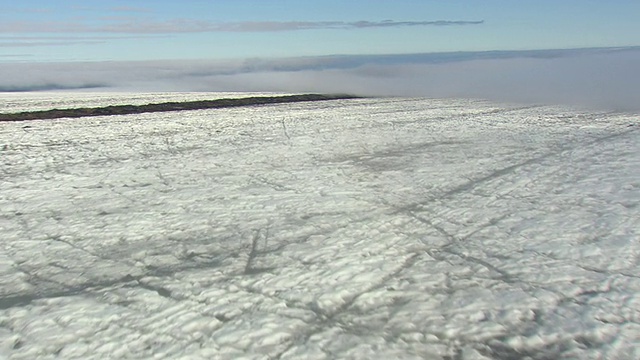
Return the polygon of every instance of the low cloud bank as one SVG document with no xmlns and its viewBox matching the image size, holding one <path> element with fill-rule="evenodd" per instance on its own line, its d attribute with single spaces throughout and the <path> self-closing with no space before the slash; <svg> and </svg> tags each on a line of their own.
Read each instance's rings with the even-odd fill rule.
<svg viewBox="0 0 640 360">
<path fill-rule="evenodd" d="M 350 93 L 359 95 L 449 97 L 467 97 L 525 103 L 570 104 L 610 110 L 640 111 L 637 80 L 640 76 L 640 47 L 609 49 L 556 50 L 544 51 L 459 53 L 370 56 L 338 56 L 280 59 L 253 59 L 238 61 L 165 61 L 143 62 L 67 63 L 5 63 L 0 69 L 0 91 L 22 91 L 85 89 L 113 91 L 264 91 L 297 92 Z"/>
</svg>

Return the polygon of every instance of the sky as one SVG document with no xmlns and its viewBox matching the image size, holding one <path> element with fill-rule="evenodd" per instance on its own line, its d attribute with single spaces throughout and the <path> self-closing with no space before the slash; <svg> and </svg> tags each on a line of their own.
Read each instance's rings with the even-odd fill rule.
<svg viewBox="0 0 640 360">
<path fill-rule="evenodd" d="M 138 0 L 85 1 L 73 0 L 0 0 L 0 92 L 53 90 L 108 91 L 228 91 L 347 92 L 362 95 L 454 97 L 469 97 L 528 103 L 544 102 L 583 105 L 617 110 L 640 109 L 636 78 L 640 78 L 640 0 L 393 0 L 328 0 L 320 1 L 268 0 Z"/>
<path fill-rule="evenodd" d="M 109 61 L 191 59 L 222 59 L 312 56 L 344 54 L 394 54 L 461 51 L 514 50 L 625 46 L 640 46 L 637 16 L 640 12 L 640 3 L 636 0 L 539 0 L 533 1 L 493 0 L 325 0 L 321 1 L 277 0 L 138 0 L 85 1 L 73 0 L 2 0 L 0 7 L 0 61 L 58 62 L 63 61 Z"/>
</svg>

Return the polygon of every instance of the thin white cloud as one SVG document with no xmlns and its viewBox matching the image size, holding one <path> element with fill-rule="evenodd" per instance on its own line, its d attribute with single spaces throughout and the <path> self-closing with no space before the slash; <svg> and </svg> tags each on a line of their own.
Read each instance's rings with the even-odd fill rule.
<svg viewBox="0 0 640 360">
<path fill-rule="evenodd" d="M 247 32 L 289 31 L 296 30 L 329 29 L 348 29 L 371 28 L 401 27 L 420 26 L 447 26 L 480 25 L 485 21 L 394 21 L 388 20 L 379 22 L 369 21 L 345 22 L 340 21 L 310 22 L 299 21 L 295 22 L 246 22 L 215 24 L 210 28 L 214 31 Z"/>
<path fill-rule="evenodd" d="M 8 21 L 0 24 L 0 33 L 124 33 L 147 34 L 193 33 L 214 32 L 270 32 L 327 29 L 341 30 L 352 29 L 430 26 L 458 26 L 481 25 L 485 22 L 481 20 L 474 21 L 448 20 L 426 21 L 358 21 L 354 22 L 332 21 L 296 21 L 282 22 L 272 21 L 250 22 L 219 23 L 189 19 L 174 19 L 167 21 L 146 21 L 134 20 L 112 21 L 97 25 L 88 24 L 83 22 L 68 22 L 54 21 L 44 22 L 22 21 Z"/>
<path fill-rule="evenodd" d="M 34 14 L 47 14 L 52 13 L 55 11 L 51 8 L 6 8 L 2 10 L 7 13 L 15 13 Z"/>
<path fill-rule="evenodd" d="M 4 36 L 0 35 L 0 47 L 29 47 L 52 46 L 86 45 L 103 44 L 111 40 L 137 39 L 154 37 L 152 38 L 165 37 L 161 35 L 147 35 L 97 36 L 12 36 Z"/>
<path fill-rule="evenodd" d="M 107 11 L 112 12 L 137 13 L 151 13 L 155 11 L 150 8 L 130 6 L 124 6 L 102 7 L 96 6 L 78 5 L 74 5 L 70 8 L 75 11 L 94 12 L 103 12 Z"/>
<path fill-rule="evenodd" d="M 121 6 L 117 7 L 113 7 L 108 10 L 116 12 L 137 13 L 149 13 L 153 12 L 153 10 L 149 8 L 136 7 L 128 6 Z"/>
<path fill-rule="evenodd" d="M 54 46 L 60 46 L 83 45 L 89 45 L 104 44 L 106 41 L 92 40 L 66 40 L 64 41 L 0 41 L 0 47 L 31 47 Z"/>
<path fill-rule="evenodd" d="M 106 40 L 129 39 L 134 39 L 149 38 L 149 36 L 139 35 L 115 35 L 93 36 L 79 36 L 75 35 L 65 36 L 32 36 L 26 35 L 14 36 L 0 35 L 0 41 L 5 41 L 9 40 L 14 41 L 28 41 L 51 40 L 63 41 L 92 40 Z M 162 38 L 167 36 L 157 35 L 152 38 Z"/>
</svg>

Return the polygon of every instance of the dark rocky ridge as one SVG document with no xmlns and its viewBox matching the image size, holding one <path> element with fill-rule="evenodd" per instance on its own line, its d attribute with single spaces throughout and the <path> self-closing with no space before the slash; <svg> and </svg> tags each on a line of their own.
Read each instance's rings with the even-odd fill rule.
<svg viewBox="0 0 640 360">
<path fill-rule="evenodd" d="M 88 108 L 58 109 L 0 114 L 0 122 L 13 121 L 42 120 L 65 118 L 75 118 L 95 116 L 136 114 L 145 113 L 222 108 L 259 105 L 300 102 L 337 100 L 358 98 L 357 96 L 342 94 L 325 95 L 321 94 L 304 94 L 302 95 L 270 96 L 225 99 L 179 102 L 170 102 L 141 105 L 122 105 Z"/>
</svg>

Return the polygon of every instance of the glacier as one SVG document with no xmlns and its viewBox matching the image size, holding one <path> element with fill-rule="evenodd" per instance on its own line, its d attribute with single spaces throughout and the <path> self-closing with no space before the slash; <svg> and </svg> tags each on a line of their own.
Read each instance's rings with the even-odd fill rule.
<svg viewBox="0 0 640 360">
<path fill-rule="evenodd" d="M 0 359 L 182 358 L 187 359 L 521 359 L 640 359 L 640 115 L 556 106 L 504 104 L 472 99 L 370 98 L 337 101 L 0 124 Z M 185 99 L 212 99 L 221 94 L 32 93 L 1 95 L 4 112 L 75 106 L 139 103 Z"/>
</svg>

